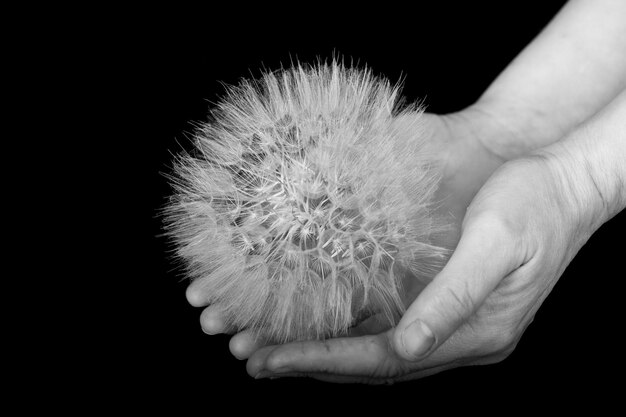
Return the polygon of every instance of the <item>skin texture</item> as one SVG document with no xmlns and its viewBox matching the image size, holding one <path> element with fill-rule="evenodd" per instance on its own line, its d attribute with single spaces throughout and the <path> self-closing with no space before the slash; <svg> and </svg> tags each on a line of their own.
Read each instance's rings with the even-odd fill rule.
<svg viewBox="0 0 626 417">
<path fill-rule="evenodd" d="M 494 82 L 476 104 L 460 112 L 442 116 L 425 114 L 433 138 L 442 144 L 440 154 L 446 168 L 440 192 L 443 212 L 451 217 L 457 226 L 446 239 L 455 250 L 445 267 L 427 287 L 407 291 L 408 310 L 394 329 L 381 328 L 373 317 L 356 328 L 350 337 L 267 346 L 245 331 L 234 335 L 230 344 L 231 352 L 240 359 L 247 359 L 247 371 L 253 377 L 306 376 L 334 382 L 390 383 L 423 377 L 458 366 L 495 363 L 509 355 L 570 261 L 595 230 L 626 206 L 626 136 L 626 55 L 615 52 L 626 50 L 626 3 L 614 0 L 582 0 L 569 2 L 542 33 L 527 47 Z M 225 327 L 219 311 L 208 306 L 201 315 L 202 329 L 209 334 L 234 332 Z M 198 285 L 191 284 L 186 294 L 191 304 L 200 307 L 204 298 Z"/>
</svg>

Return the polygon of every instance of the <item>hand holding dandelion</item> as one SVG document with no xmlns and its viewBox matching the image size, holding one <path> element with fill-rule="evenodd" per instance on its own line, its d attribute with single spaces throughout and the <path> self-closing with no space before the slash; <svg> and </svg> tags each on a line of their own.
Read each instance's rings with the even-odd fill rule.
<svg viewBox="0 0 626 417">
<path fill-rule="evenodd" d="M 269 73 L 258 84 L 243 83 L 214 111 L 214 121 L 203 128 L 196 137 L 197 155 L 182 155 L 177 166 L 176 193 L 168 209 L 170 233 L 194 283 L 198 304 L 210 303 L 221 310 L 229 325 L 239 330 L 248 329 L 264 339 L 281 342 L 342 335 L 366 316 L 384 316 L 388 325 L 393 325 L 405 310 L 401 286 L 417 279 L 428 280 L 443 263 L 446 250 L 433 242 L 446 229 L 435 214 L 434 198 L 441 174 L 435 146 L 424 133 L 420 108 L 405 108 L 403 115 L 411 114 L 410 123 L 398 123 L 397 89 L 366 71 L 346 69 L 335 63 L 310 69 L 300 67 L 274 75 Z"/>
<path fill-rule="evenodd" d="M 446 266 L 418 296 L 396 327 L 382 333 L 320 341 L 298 342 L 285 345 L 261 347 L 249 357 L 247 367 L 249 374 L 258 378 L 303 375 L 334 382 L 390 383 L 423 377 L 458 366 L 495 363 L 509 355 L 567 265 L 590 236 L 599 226 L 626 206 L 623 180 L 626 176 L 626 141 L 623 133 L 626 129 L 626 90 L 615 101 L 566 139 L 525 157 L 505 163 L 491 176 L 474 198 L 463 221 L 461 239 Z"/>
<path fill-rule="evenodd" d="M 252 377 L 307 375 L 330 381 L 383 383 L 422 377 L 458 366 L 497 362 L 508 355 L 571 258 L 596 227 L 626 206 L 623 187 L 624 133 L 625 92 L 603 111 L 599 111 L 624 89 L 625 55 L 613 52 L 624 50 L 623 3 L 608 1 L 570 1 L 538 38 L 504 71 L 474 106 L 456 114 L 441 116 L 422 114 L 415 123 L 408 114 L 395 120 L 423 127 L 417 136 L 442 145 L 435 159 L 442 162 L 442 179 L 434 201 L 442 202 L 437 211 L 452 215 L 459 229 L 449 230 L 446 247 L 451 247 L 462 236 L 448 264 L 422 292 L 422 286 L 395 286 L 406 306 L 414 300 L 395 329 L 366 320 L 349 333 L 359 336 L 267 346 L 248 329 L 231 338 L 231 352 L 240 359 L 248 358 L 247 369 Z M 212 304 L 202 312 L 202 325 L 207 333 L 235 332 L 240 328 L 220 305 Z M 190 303 L 198 306 L 210 304 L 206 286 L 197 278 L 187 290 Z M 184 256 L 195 254 L 193 227 L 178 229 Z M 567 136 L 565 141 L 528 156 L 530 152 Z M 334 258 L 344 249 L 340 240 L 327 255 Z M 504 164 L 485 184 L 491 173 L 505 161 L 520 156 L 524 158 Z M 574 128 L 598 112 L 593 120 L 573 133 Z M 201 271 L 202 263 L 190 266 L 191 271 Z"/>
<path fill-rule="evenodd" d="M 613 1 L 582 1 L 569 2 L 541 34 L 524 50 L 494 82 L 476 104 L 456 114 L 429 118 L 436 136 L 444 142 L 443 159 L 447 161 L 441 190 L 450 212 L 463 222 L 460 241 L 446 266 L 418 296 L 395 329 L 359 337 L 261 347 L 241 333 L 232 339 L 231 350 L 240 357 L 249 357 L 247 368 L 251 376 L 306 375 L 329 381 L 383 383 L 418 378 L 463 365 L 498 362 L 511 353 L 525 329 L 572 257 L 595 229 L 626 206 L 624 183 L 626 99 L 626 59 L 620 52 L 626 47 L 623 20 L 625 4 Z M 219 329 L 220 315 L 207 309 L 204 326 Z M 521 157 L 504 165 L 485 183 L 491 172 L 504 161 Z"/>
</svg>

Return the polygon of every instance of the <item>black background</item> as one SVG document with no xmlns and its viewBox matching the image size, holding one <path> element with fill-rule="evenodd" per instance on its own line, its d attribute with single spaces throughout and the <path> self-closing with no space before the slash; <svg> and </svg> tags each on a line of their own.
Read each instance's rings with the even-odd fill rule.
<svg viewBox="0 0 626 417">
<path fill-rule="evenodd" d="M 105 145 L 113 155 L 108 162 L 110 193 L 122 203 L 112 209 L 124 220 L 110 254 L 114 298 L 101 308 L 106 324 L 95 343 L 101 352 L 85 362 L 85 373 L 103 382 L 102 391 L 108 397 L 140 398 L 151 404 L 172 400 L 214 407 L 223 403 L 234 410 L 248 403 L 273 410 L 287 399 L 301 401 L 304 409 L 326 410 L 333 399 L 352 404 L 406 405 L 418 413 L 422 403 L 437 403 L 444 409 L 457 404 L 470 410 L 489 408 L 497 398 L 514 405 L 538 403 L 539 399 L 599 404 L 611 403 L 616 386 L 609 378 L 622 372 L 619 337 L 622 332 L 622 295 L 613 289 L 624 276 L 622 265 L 625 216 L 623 212 L 600 229 L 569 266 L 511 356 L 500 364 L 456 369 L 418 381 L 378 387 L 327 384 L 307 379 L 254 380 L 245 373 L 245 364 L 230 356 L 227 336 L 206 336 L 199 327 L 200 310 L 188 305 L 185 298 L 186 283 L 169 257 L 167 241 L 161 237 L 161 220 L 157 214 L 171 191 L 163 174 L 169 170 L 173 154 L 186 147 L 195 122 L 206 121 L 208 107 L 224 93 L 223 84 L 236 84 L 241 78 L 258 77 L 262 68 L 274 70 L 297 60 L 310 63 L 336 55 L 368 65 L 374 72 L 395 81 L 404 78 L 404 95 L 410 102 L 424 98 L 430 113 L 454 112 L 472 104 L 514 57 L 545 26 L 564 2 L 543 2 L 497 2 L 498 6 L 481 3 L 416 2 L 414 11 L 394 4 L 360 5 L 359 10 L 337 11 L 335 6 L 316 4 L 276 10 L 248 10 L 242 5 L 236 9 L 170 14 L 168 10 L 147 10 L 114 19 L 99 38 L 105 53 L 96 61 L 103 71 L 95 79 L 103 93 L 114 98 L 113 118 L 121 122 Z"/>
</svg>

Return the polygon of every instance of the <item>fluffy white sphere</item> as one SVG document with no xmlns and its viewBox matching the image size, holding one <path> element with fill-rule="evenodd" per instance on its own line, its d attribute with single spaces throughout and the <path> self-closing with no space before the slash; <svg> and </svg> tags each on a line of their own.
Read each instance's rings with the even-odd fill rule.
<svg viewBox="0 0 626 417">
<path fill-rule="evenodd" d="M 230 89 L 226 98 L 211 112 L 211 120 L 197 131 L 195 139 L 196 152 L 178 156 L 172 183 L 175 190 L 167 209 L 167 229 L 190 278 L 201 282 L 210 303 L 218 306 L 236 329 L 248 328 L 276 342 L 343 335 L 360 317 L 381 312 L 392 325 L 404 311 L 400 285 L 403 280 L 432 276 L 436 264 L 446 252 L 432 243 L 432 235 L 442 230 L 433 213 L 433 198 L 440 176 L 420 121 L 420 107 L 397 109 L 398 88 L 364 70 L 351 69 L 335 62 L 314 67 L 297 66 Z M 396 123 L 398 115 L 411 122 Z"/>
</svg>

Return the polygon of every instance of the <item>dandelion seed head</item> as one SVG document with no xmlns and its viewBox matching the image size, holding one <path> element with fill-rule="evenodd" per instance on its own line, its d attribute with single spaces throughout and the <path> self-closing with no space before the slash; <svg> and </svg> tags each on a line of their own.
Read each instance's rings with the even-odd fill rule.
<svg viewBox="0 0 626 417">
<path fill-rule="evenodd" d="M 364 70 L 349 68 L 334 62 L 311 67 L 298 66 L 229 88 L 226 98 L 212 111 L 211 120 L 199 128 L 195 136 L 196 153 L 180 155 L 175 168 L 174 192 L 167 210 L 167 229 L 190 278 L 202 281 L 208 302 L 218 306 L 236 329 L 250 328 L 267 339 L 279 342 L 343 335 L 363 314 L 383 312 L 392 325 L 404 311 L 400 285 L 403 274 L 411 274 L 440 256 L 445 250 L 432 244 L 432 236 L 442 228 L 433 215 L 432 200 L 440 176 L 420 121 L 421 108 L 413 106 L 401 111 L 398 106 L 398 88 Z M 395 124 L 397 116 L 411 114 L 413 123 Z"/>
</svg>

